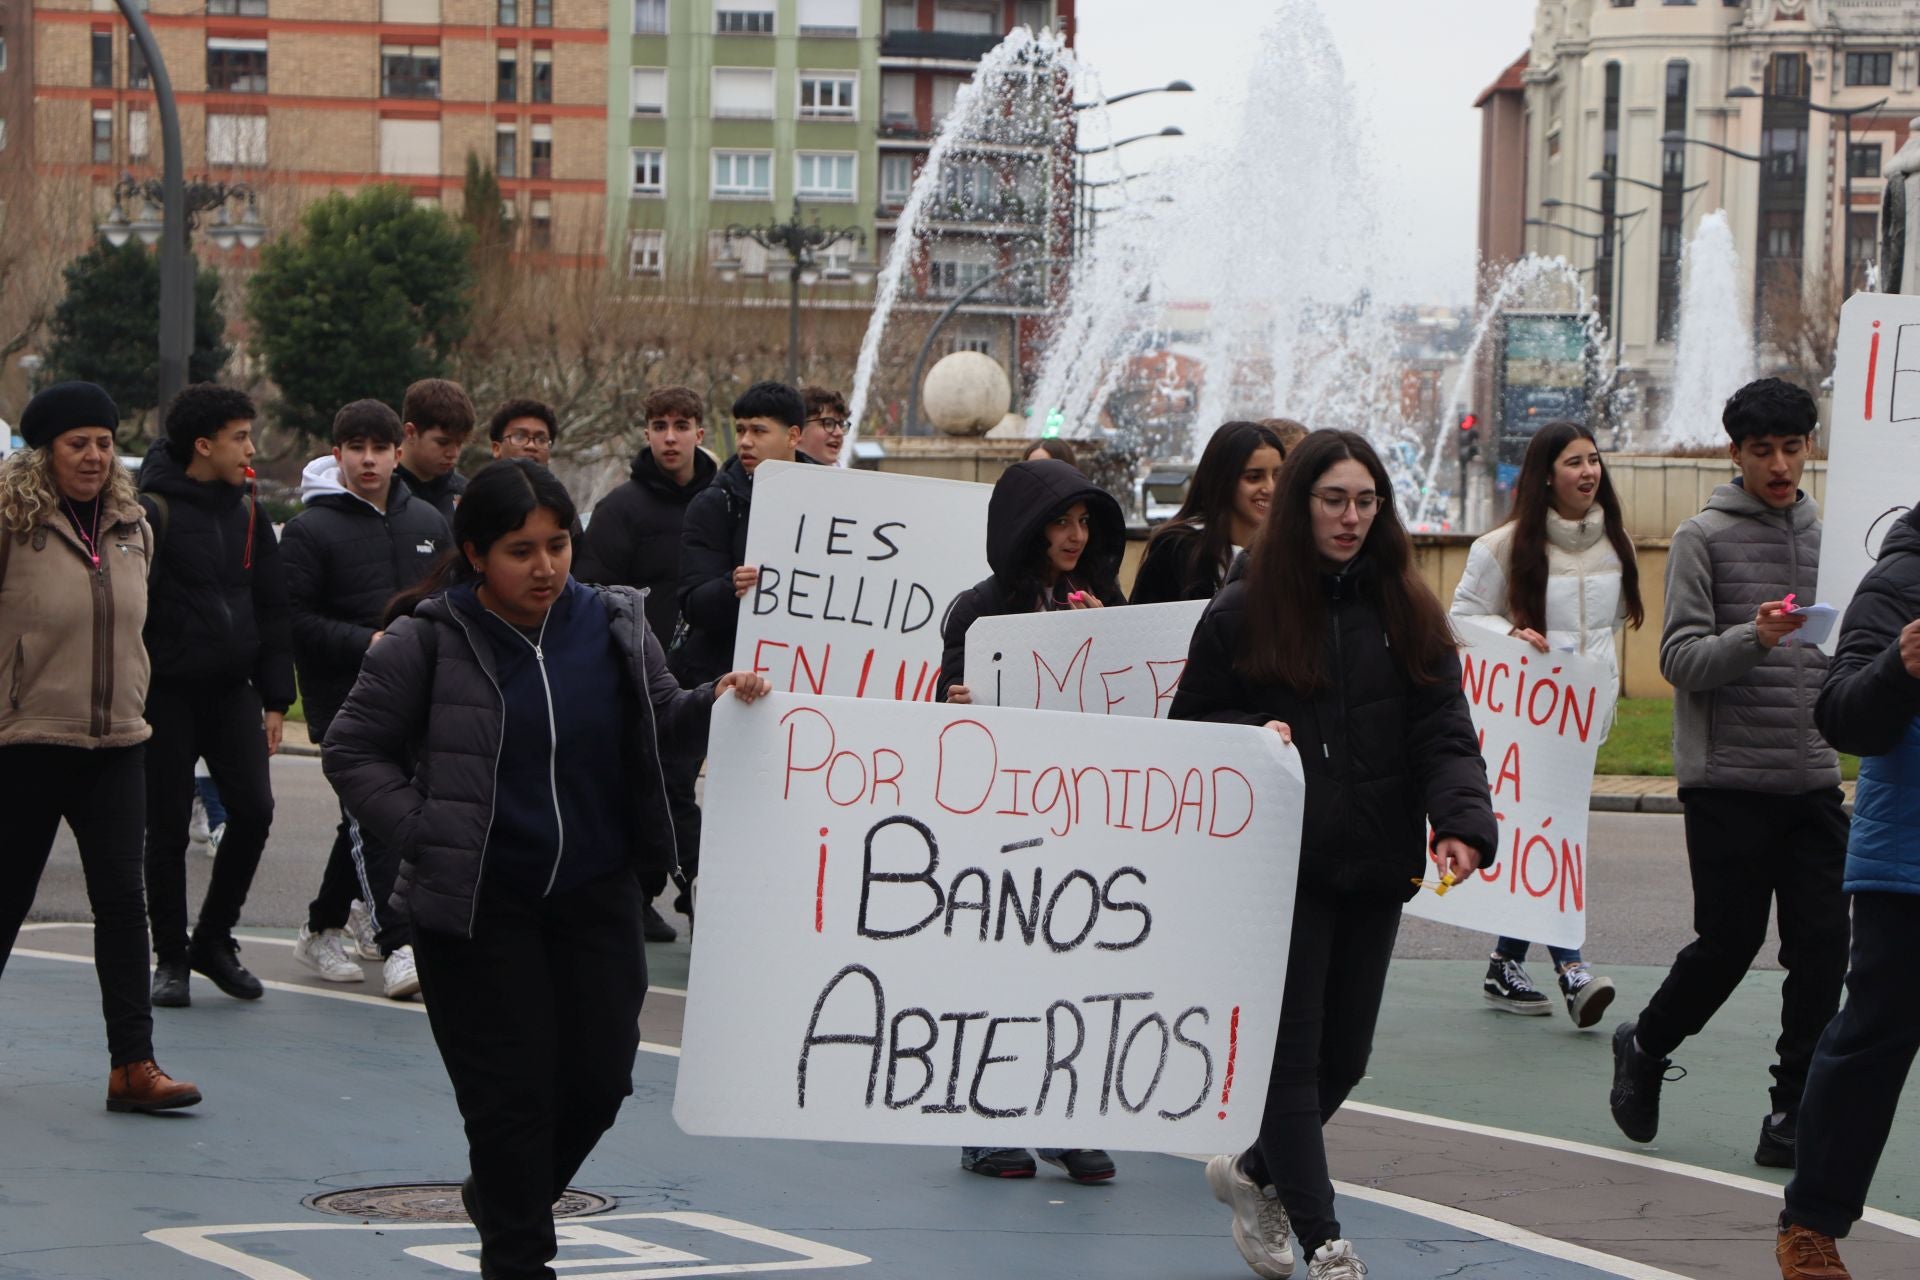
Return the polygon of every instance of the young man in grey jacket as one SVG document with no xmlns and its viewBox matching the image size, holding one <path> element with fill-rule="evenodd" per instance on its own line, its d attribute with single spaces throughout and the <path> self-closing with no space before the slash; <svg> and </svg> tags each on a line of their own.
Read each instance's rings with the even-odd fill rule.
<svg viewBox="0 0 1920 1280">
<path fill-rule="evenodd" d="M 1629 1139 L 1650 1143 L 1657 1132 L 1660 1087 L 1671 1055 L 1686 1038 L 1701 1031 L 1743 978 L 1766 938 L 1769 909 L 1777 901 L 1785 981 L 1771 1105 L 1762 1125 L 1755 1162 L 1792 1168 L 1799 1105 L 1815 1043 L 1837 1008 L 1848 957 L 1848 911 L 1841 883 L 1848 832 L 1837 755 L 1815 727 L 1814 712 L 1827 666 L 1826 655 L 1796 639 L 1805 617 L 1789 610 L 1813 602 L 1822 533 L 1817 504 L 1798 488 L 1818 417 L 1814 400 L 1803 388 L 1772 378 L 1752 382 L 1731 396 L 1722 414 L 1739 480 L 1716 487 L 1705 509 L 1676 530 L 1669 555 L 1660 671 L 1674 687 L 1675 768 L 1684 815 L 1697 938 L 1682 950 L 1643 1014 L 1615 1030 L 1611 1114 Z"/>
</svg>

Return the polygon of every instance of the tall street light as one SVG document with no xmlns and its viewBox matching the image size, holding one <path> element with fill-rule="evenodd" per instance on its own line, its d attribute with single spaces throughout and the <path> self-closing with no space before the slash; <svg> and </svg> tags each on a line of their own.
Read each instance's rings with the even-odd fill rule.
<svg viewBox="0 0 1920 1280">
<path fill-rule="evenodd" d="M 1851 123 L 1854 115 L 1876 111 L 1887 104 L 1888 98 L 1884 97 L 1872 103 L 1850 108 L 1838 108 L 1816 104 L 1808 100 L 1792 99 L 1812 111 L 1823 115 L 1839 117 L 1843 125 L 1843 208 L 1840 233 L 1842 238 L 1844 279 L 1843 299 L 1853 288 L 1852 241 L 1849 225 L 1852 211 L 1852 193 Z M 1779 96 L 1757 92 L 1749 86 L 1736 86 L 1728 91 L 1727 97 L 1731 99 L 1767 99 Z"/>
<path fill-rule="evenodd" d="M 1194 85 L 1183 79 L 1176 79 L 1163 86 L 1154 86 L 1128 91 L 1115 95 L 1072 104 L 1072 110 L 1079 111 L 1108 106 L 1137 97 L 1158 93 L 1187 93 L 1194 92 Z"/>
<path fill-rule="evenodd" d="M 1525 224 L 1557 229 L 1602 244 L 1610 244 L 1613 260 L 1612 282 L 1614 296 L 1611 302 L 1610 327 L 1613 333 L 1615 369 L 1619 368 L 1623 355 L 1624 309 L 1624 244 L 1630 221 L 1648 211 L 1644 208 L 1624 213 L 1616 211 L 1612 216 L 1613 229 L 1611 233 L 1588 233 L 1544 219 L 1525 219 Z M 1543 208 L 1573 208 L 1605 218 L 1606 214 L 1603 210 L 1573 202 L 1550 198 L 1541 201 Z M 1596 247 L 1596 259 L 1601 251 Z"/>
<path fill-rule="evenodd" d="M 226 184 L 200 179 L 185 185 L 184 198 L 186 230 L 190 237 L 202 213 L 214 212 L 215 216 L 207 231 L 208 238 L 218 249 L 255 248 L 265 239 L 268 230 L 261 220 L 255 188 L 245 183 Z M 164 223 L 153 215 L 164 200 L 164 183 L 151 179 L 140 179 L 124 174 L 113 189 L 114 205 L 100 225 L 100 234 L 116 248 L 137 236 L 144 244 L 153 245 L 164 235 Z M 237 222 L 229 213 L 230 203 L 245 201 Z M 128 204 L 137 202 L 138 216 L 130 219 L 126 211 Z"/>
<path fill-rule="evenodd" d="M 1184 137 L 1184 131 L 1180 126 L 1169 125 L 1156 132 L 1138 134 L 1093 147 L 1083 147 L 1076 143 L 1073 149 L 1075 155 L 1081 159 L 1083 165 L 1087 157 L 1115 151 L 1123 147 L 1151 139 L 1165 137 Z M 1091 200 L 1086 194 L 1089 189 L 1099 184 L 1090 182 L 1081 177 L 1076 179 L 1080 204 L 1078 219 L 1086 235 L 1090 238 L 1094 229 Z"/>
<path fill-rule="evenodd" d="M 866 234 L 861 228 L 821 226 L 816 213 L 812 222 L 804 221 L 797 196 L 789 221 L 752 225 L 730 224 L 724 231 L 722 257 L 713 264 L 723 281 L 730 283 L 738 277 L 742 264 L 733 251 L 735 238 L 750 240 L 768 249 L 784 252 L 790 259 L 789 277 L 790 289 L 787 383 L 799 387 L 798 366 L 800 291 L 803 284 L 810 287 L 822 278 L 816 254 L 844 242 L 866 247 Z M 846 277 L 858 286 L 870 283 L 875 271 L 870 263 L 858 259 L 846 270 Z"/>
<path fill-rule="evenodd" d="M 1596 170 L 1589 174 L 1589 181 L 1602 182 L 1620 182 L 1643 188 L 1659 194 L 1665 194 L 1665 189 L 1661 184 L 1610 173 L 1605 170 Z M 1680 188 L 1679 194 L 1684 196 L 1704 189 L 1709 183 L 1702 182 Z"/>
<path fill-rule="evenodd" d="M 180 120 L 167 66 L 138 0 L 116 0 L 148 65 L 161 125 L 162 167 L 160 194 L 159 403 L 164 406 L 185 386 L 194 324 L 195 299 L 190 277 L 187 238 L 188 234 Z"/>
</svg>

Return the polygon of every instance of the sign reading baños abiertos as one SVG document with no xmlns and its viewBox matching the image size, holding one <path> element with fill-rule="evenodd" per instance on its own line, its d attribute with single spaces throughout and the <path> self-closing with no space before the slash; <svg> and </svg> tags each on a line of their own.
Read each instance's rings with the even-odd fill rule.
<svg viewBox="0 0 1920 1280">
<path fill-rule="evenodd" d="M 674 1114 L 688 1133 L 864 1142 L 1078 1147 L 1179 1152 L 1239 1149 L 1256 1136 L 1271 1064 L 1291 932 L 1304 786 L 1296 754 L 1269 731 L 1236 726 L 777 693 L 749 707 L 724 698 L 713 711 L 699 927 L 692 961 Z"/>
</svg>

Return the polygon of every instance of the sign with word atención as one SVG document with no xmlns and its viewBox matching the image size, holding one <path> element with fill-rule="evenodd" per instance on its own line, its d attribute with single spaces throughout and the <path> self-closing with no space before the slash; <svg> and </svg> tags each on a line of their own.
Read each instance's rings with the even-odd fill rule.
<svg viewBox="0 0 1920 1280">
<path fill-rule="evenodd" d="M 1291 932 L 1304 788 L 1297 755 L 1273 733 L 1243 726 L 1072 716 L 1012 709 L 775 694 L 749 707 L 725 698 L 714 708 L 709 757 L 727 764 L 710 777 L 698 938 L 693 952 L 674 1113 L 683 1130 L 696 1134 L 918 1144 L 1027 1145 L 1182 1152 L 1238 1149 L 1256 1136 L 1271 1064 Z"/>
<path fill-rule="evenodd" d="M 1571 948 L 1584 942 L 1588 819 L 1593 777 L 1602 730 L 1610 721 L 1616 681 L 1603 663 L 1574 654 L 1538 651 L 1522 640 L 1465 627 L 1466 642 L 1460 652 L 1464 686 L 1485 758 L 1500 835 L 1496 864 L 1441 897 L 1423 888 L 1407 908 L 1411 914 L 1481 932 Z"/>
<path fill-rule="evenodd" d="M 742 599 L 733 666 L 763 673 L 777 690 L 853 697 L 933 701 L 942 653 L 941 623 L 952 599 L 990 573 L 985 558 L 986 514 L 991 488 L 986 485 L 810 465 L 769 462 L 756 469 L 746 556 L 759 570 L 758 582 Z"/>
<path fill-rule="evenodd" d="M 1920 296 L 1860 293 L 1848 299 L 1842 308 L 1830 427 L 1817 602 L 1832 605 L 1843 615 L 1862 577 L 1875 561 L 1887 532 L 1920 497 Z M 1837 626 L 1822 647 L 1831 653 L 1840 639 Z"/>
<path fill-rule="evenodd" d="M 1196 601 L 1108 608 L 1081 609 L 982 617 L 969 628 L 965 649 L 965 681 L 976 704 L 1113 715 L 1166 718 L 1185 667 L 1191 635 L 1208 602 Z"/>
</svg>

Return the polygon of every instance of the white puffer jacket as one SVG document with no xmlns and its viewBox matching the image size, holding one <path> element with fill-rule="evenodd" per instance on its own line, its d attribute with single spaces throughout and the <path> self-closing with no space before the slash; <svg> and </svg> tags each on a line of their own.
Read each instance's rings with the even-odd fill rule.
<svg viewBox="0 0 1920 1280">
<path fill-rule="evenodd" d="M 1618 682 L 1619 669 L 1615 633 L 1626 619 L 1619 557 L 1606 537 L 1602 515 L 1597 508 L 1581 521 L 1568 521 L 1550 509 L 1547 514 L 1549 576 L 1546 595 L 1547 643 L 1554 650 L 1576 652 L 1604 661 Z M 1509 522 L 1475 540 L 1450 610 L 1454 617 L 1506 635 L 1516 626 L 1509 614 L 1508 572 L 1510 548 L 1515 526 Z"/>
</svg>

